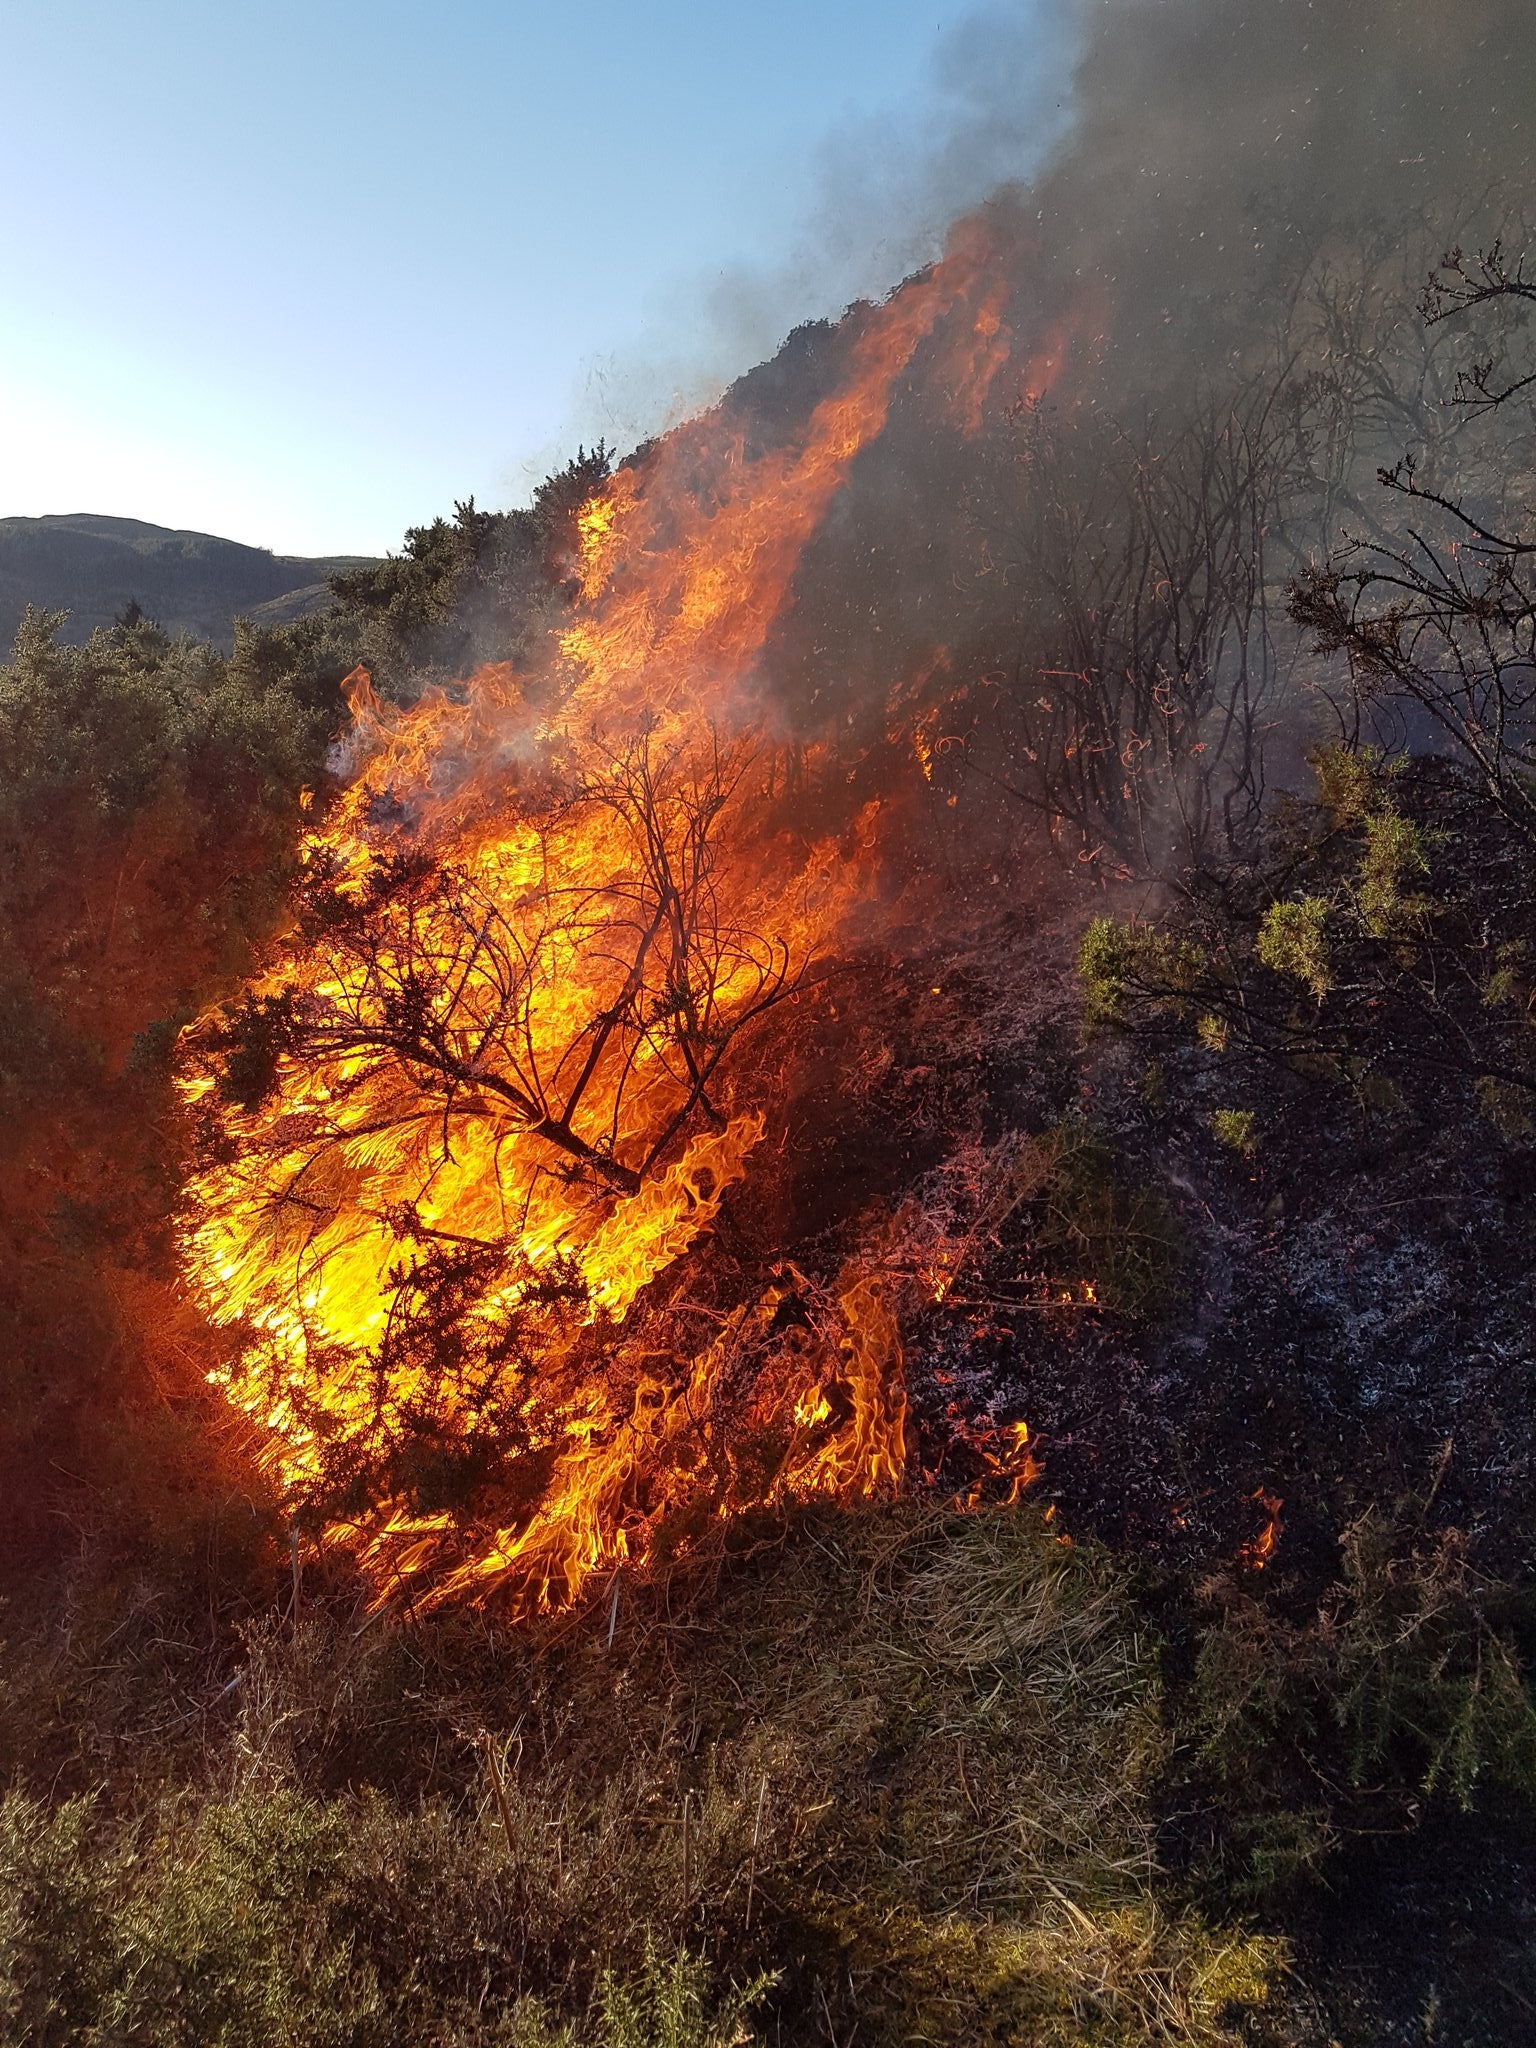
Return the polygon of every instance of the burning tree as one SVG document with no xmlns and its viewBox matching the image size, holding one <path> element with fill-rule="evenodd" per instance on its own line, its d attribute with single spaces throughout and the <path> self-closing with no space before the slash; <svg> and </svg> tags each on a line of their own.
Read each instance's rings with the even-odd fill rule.
<svg viewBox="0 0 1536 2048">
<path fill-rule="evenodd" d="M 369 841 L 327 832 L 310 846 L 294 934 L 260 987 L 197 1031 L 188 1090 L 209 1112 L 209 1161 L 198 1184 L 200 1246 L 258 1336 L 240 1374 L 247 1406 L 281 1419 L 301 1495 L 322 1518 L 363 1517 L 383 1499 L 413 1521 L 463 1510 L 491 1488 L 500 1517 L 536 1501 L 569 1416 L 552 1425 L 563 1403 L 613 1378 L 613 1333 L 638 1290 L 706 1226 L 763 1127 L 759 1115 L 726 1116 L 716 1086 L 737 1037 L 796 987 L 804 969 L 787 944 L 726 909 L 718 881 L 716 827 L 739 800 L 751 752 L 710 741 L 692 761 L 646 736 L 582 767 L 456 860 L 397 829 L 393 851 L 377 845 L 385 795 L 374 789 L 355 814 L 372 816 Z"/>
<path fill-rule="evenodd" d="M 373 856 L 361 871 L 327 844 L 314 848 L 303 887 L 300 935 L 310 962 L 272 993 L 254 996 L 203 1034 L 223 1099 L 251 1115 L 271 1097 L 281 1070 L 303 1073 L 314 1106 L 282 1199 L 306 1204 L 328 1153 L 359 1138 L 407 1143 L 419 1160 L 424 1191 L 453 1159 L 455 1133 L 489 1132 L 506 1228 L 523 1228 L 539 1176 L 555 1171 L 566 1185 L 634 1196 L 695 1117 L 725 1126 L 710 1085 L 734 1038 L 795 986 L 787 944 L 730 919 L 717 888 L 714 827 L 738 790 L 749 755 L 714 745 L 697 771 L 643 737 L 575 786 L 488 862 L 442 865 L 426 847 Z M 294 1134 L 281 1124 L 266 1136 L 288 1152 Z"/>
</svg>

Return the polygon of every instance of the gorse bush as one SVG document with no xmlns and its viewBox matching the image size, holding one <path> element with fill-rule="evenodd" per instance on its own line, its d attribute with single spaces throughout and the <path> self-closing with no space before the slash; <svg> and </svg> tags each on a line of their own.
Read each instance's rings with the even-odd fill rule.
<svg viewBox="0 0 1536 2048">
<path fill-rule="evenodd" d="M 1181 1250 L 1176 1220 L 1166 1200 L 1156 1189 L 1134 1183 L 1118 1168 L 1110 1148 L 1089 1130 L 1063 1123 L 1032 1142 L 1040 1185 L 1028 1211 L 1029 1236 L 1037 1255 L 1064 1279 L 1093 1285 L 1096 1299 L 1107 1309 L 1133 1316 L 1156 1317 L 1176 1299 L 1181 1277 Z"/>
<path fill-rule="evenodd" d="M 8 2040 L 47 2044 L 93 2039 L 256 2048 L 278 2041 L 359 2047 L 415 2041 L 515 2048 L 730 2048 L 747 2038 L 746 2017 L 768 1988 L 763 1978 L 717 1996 L 702 1959 L 643 1945 L 632 1976 L 601 1972 L 584 2009 L 568 2024 L 532 1995 L 507 1995 L 499 1977 L 517 1951 L 523 1895 L 493 1834 L 431 1805 L 404 1812 L 381 1800 L 319 1802 L 292 1791 L 249 1791 L 204 1803 L 170 1799 L 123 1828 L 82 1800 L 51 1811 L 14 1793 L 0 1807 L 0 1868 L 7 1898 L 0 1912 L 0 2016 Z"/>
<path fill-rule="evenodd" d="M 194 1433 L 207 1336 L 173 1286 L 167 1224 L 179 1184 L 179 1126 L 167 1076 L 174 1036 L 209 990 L 243 970 L 278 910 L 303 814 L 304 792 L 319 779 L 339 697 L 298 637 L 241 630 L 231 655 L 169 639 L 142 619 L 96 634 L 83 648 L 60 645 L 58 616 L 28 613 L 0 684 L 0 1259 L 11 1279 L 0 1302 L 0 1345 L 8 1364 L 0 1421 L 0 1522 L 11 1545 L 57 1545 L 61 1511 L 151 1546 L 198 1498 L 200 1474 L 222 1463 Z"/>
<path fill-rule="evenodd" d="M 1201 1643 L 1185 1717 L 1201 1768 L 1210 1774 L 1245 1885 L 1259 1892 L 1280 1887 L 1316 1869 L 1330 1847 L 1353 1828 L 1406 1827 L 1425 1808 L 1469 1811 L 1491 1799 L 1528 1806 L 1536 1799 L 1536 1708 L 1521 1642 L 1534 1619 L 1531 1598 L 1478 1570 L 1460 1533 L 1426 1534 L 1415 1503 L 1394 1515 L 1366 1512 L 1342 1539 L 1340 1580 L 1310 1621 L 1296 1621 L 1231 1588 Z"/>
<path fill-rule="evenodd" d="M 1532 943 L 1525 849 L 1497 811 L 1479 810 L 1443 763 L 1388 764 L 1374 756 L 1319 753 L 1313 759 L 1318 801 L 1277 806 L 1248 863 L 1194 872 L 1162 921 L 1148 924 L 1099 916 L 1086 929 L 1078 955 L 1087 1028 L 1182 1036 L 1256 1089 L 1299 1084 L 1342 1097 L 1362 1116 L 1414 1100 L 1433 1115 L 1457 1116 L 1496 1104 L 1504 1126 L 1514 1130 L 1536 1095 L 1536 1061 L 1520 992 L 1523 961 Z"/>
</svg>

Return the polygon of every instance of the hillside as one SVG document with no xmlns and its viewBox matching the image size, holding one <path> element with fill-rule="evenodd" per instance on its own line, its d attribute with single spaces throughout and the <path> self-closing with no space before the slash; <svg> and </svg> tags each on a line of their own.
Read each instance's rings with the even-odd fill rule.
<svg viewBox="0 0 1536 2048">
<path fill-rule="evenodd" d="M 1491 2048 L 1536 2041 L 1536 992 L 1536 240 L 1514 214 L 1337 218 L 1325 245 L 1232 236 L 1228 175 L 1141 192 L 1095 141 L 1082 180 L 991 202 L 887 298 L 802 327 L 705 410 L 624 456 L 584 446 L 515 510 L 455 505 L 354 570 L 108 519 L 0 522 L 17 550 L 55 540 L 181 579 L 87 584 L 69 638 L 130 601 L 218 637 L 190 594 L 249 571 L 242 608 L 273 625 L 221 653 L 128 618 L 79 646 L 30 624 L 0 671 L 0 2044 L 358 2048 Z"/>
<path fill-rule="evenodd" d="M 185 632 L 228 650 L 236 616 L 249 616 L 268 624 L 288 623 L 328 603 L 330 576 L 370 564 L 367 557 L 292 558 L 199 532 L 168 529 L 141 521 L 89 514 L 0 519 L 0 645 L 9 647 L 27 604 L 69 613 L 61 638 L 82 645 L 96 628 L 109 625 L 133 599 L 169 633 Z"/>
</svg>

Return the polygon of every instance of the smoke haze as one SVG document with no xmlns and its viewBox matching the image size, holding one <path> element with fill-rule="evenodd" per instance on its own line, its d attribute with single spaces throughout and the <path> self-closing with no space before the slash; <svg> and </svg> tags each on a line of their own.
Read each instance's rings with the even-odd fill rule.
<svg viewBox="0 0 1536 2048">
<path fill-rule="evenodd" d="M 619 360 L 590 367 L 572 431 L 627 445 L 711 399 L 731 373 L 769 354 L 790 327 L 886 289 L 937 253 L 948 225 L 1006 187 L 1031 230 L 1030 268 L 1097 282 L 1114 293 L 1111 342 L 1122 374 L 1139 383 L 1169 374 L 1169 362 L 1241 347 L 1253 331 L 1255 300 L 1282 294 L 1331 235 L 1437 224 L 1449 230 L 1523 212 L 1536 185 L 1536 44 L 1526 0 L 1348 0 L 1032 0 L 974 14 L 943 43 L 926 107 L 856 124 L 828 140 L 820 170 L 820 199 L 795 260 L 772 273 L 739 270 L 672 296 L 694 306 L 687 341 L 665 360 Z"/>
</svg>

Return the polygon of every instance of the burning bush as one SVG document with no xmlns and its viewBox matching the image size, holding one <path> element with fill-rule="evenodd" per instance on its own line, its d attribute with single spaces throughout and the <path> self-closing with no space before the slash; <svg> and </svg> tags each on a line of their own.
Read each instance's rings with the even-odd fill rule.
<svg viewBox="0 0 1536 2048">
<path fill-rule="evenodd" d="M 974 241 L 893 298 L 854 341 L 845 382 L 814 409 L 797 441 L 746 459 L 727 420 L 683 428 L 647 472 L 621 471 L 579 509 L 572 613 L 528 673 L 495 667 L 402 713 L 380 703 L 363 671 L 352 678 L 357 768 L 336 808 L 311 835 L 291 933 L 244 996 L 188 1034 L 183 1089 L 204 1119 L 204 1164 L 191 1189 L 186 1249 L 214 1316 L 243 1334 L 224 1383 L 264 1433 L 264 1455 L 319 1536 L 350 1539 L 383 1589 L 426 1575 L 414 1598 L 496 1590 L 527 1611 L 570 1599 L 592 1571 L 650 1555 L 746 1509 L 826 1491 L 862 1495 L 901 1484 L 907 1457 L 900 1333 L 877 1272 L 855 1254 L 815 1277 L 763 1260 L 726 1297 L 687 1302 L 675 1281 L 784 1102 L 750 1057 L 762 1020 L 811 984 L 881 883 L 874 856 L 882 798 L 849 806 L 835 751 L 785 744 L 752 705 L 757 662 L 809 539 L 925 341 L 969 320 L 983 252 Z"/>
</svg>

